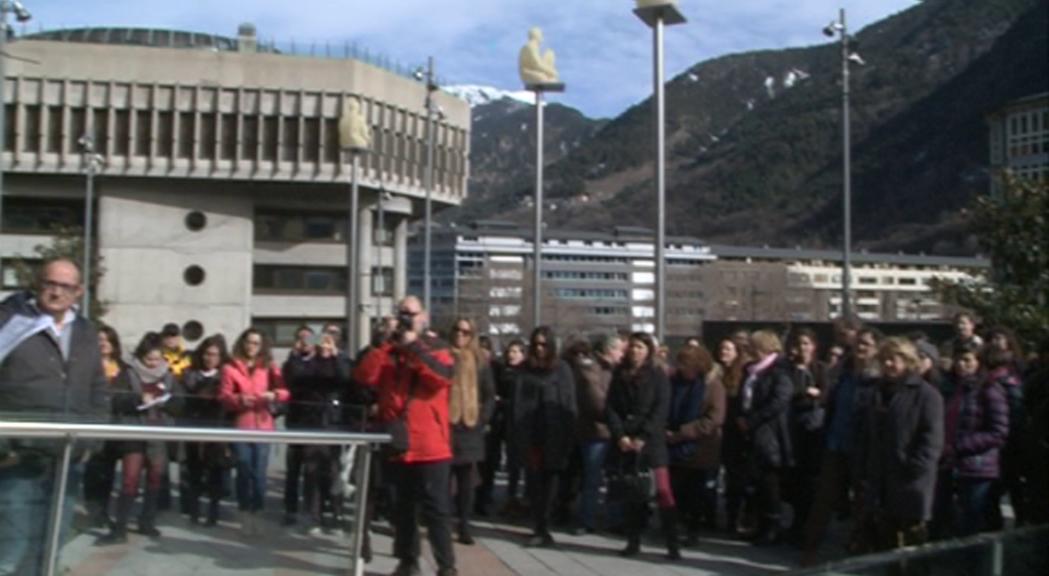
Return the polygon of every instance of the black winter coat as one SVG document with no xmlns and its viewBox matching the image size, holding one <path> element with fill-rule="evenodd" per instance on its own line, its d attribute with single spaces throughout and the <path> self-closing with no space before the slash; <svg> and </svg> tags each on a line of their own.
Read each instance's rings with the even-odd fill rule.
<svg viewBox="0 0 1049 576">
<path fill-rule="evenodd" d="M 494 379 L 491 368 L 487 362 L 481 362 L 478 366 L 477 384 L 479 388 L 478 400 L 480 405 L 480 413 L 477 423 L 472 428 L 461 423 L 452 425 L 453 464 L 465 464 L 483 461 L 485 457 L 485 432 L 490 421 L 495 408 L 495 388 Z"/>
<path fill-rule="evenodd" d="M 605 414 L 611 435 L 613 467 L 622 453 L 618 447 L 619 440 L 625 436 L 633 439 L 638 438 L 643 441 L 642 462 L 652 468 L 666 467 L 669 461 L 665 435 L 670 399 L 670 385 L 664 369 L 649 363 L 633 373 L 622 367 L 617 369 L 610 385 Z"/>
<path fill-rule="evenodd" d="M 345 425 L 344 406 L 347 402 L 350 389 L 350 379 L 351 367 L 347 356 L 341 355 L 324 358 L 315 354 L 308 362 L 293 362 L 290 357 L 285 366 L 292 369 L 291 374 L 284 373 L 285 378 L 291 397 L 286 424 L 288 428 L 307 429 L 342 429 Z"/>
<path fill-rule="evenodd" d="M 911 375 L 904 382 L 897 384 L 891 396 L 884 393 L 884 384 L 872 390 L 856 431 L 858 445 L 861 451 L 856 472 L 863 481 L 867 510 L 878 511 L 894 519 L 910 521 L 923 521 L 931 518 L 938 464 L 944 444 L 944 409 L 941 394 L 917 375 Z"/>
<path fill-rule="evenodd" d="M 789 418 L 791 402 L 793 394 L 793 383 L 790 376 L 790 367 L 783 359 L 779 359 L 758 375 L 752 386 L 750 405 L 744 416 L 752 446 L 752 453 L 756 466 L 761 469 L 787 467 L 795 465 Z"/>
<path fill-rule="evenodd" d="M 551 370 L 525 365 L 517 371 L 512 408 L 511 430 L 508 452 L 512 452 L 511 461 L 525 465 L 529 464 L 528 454 L 533 447 L 541 449 L 543 456 L 542 466 L 546 470 L 558 471 L 566 469 L 576 442 L 575 436 L 577 411 L 575 386 L 571 368 L 559 359 Z"/>
</svg>

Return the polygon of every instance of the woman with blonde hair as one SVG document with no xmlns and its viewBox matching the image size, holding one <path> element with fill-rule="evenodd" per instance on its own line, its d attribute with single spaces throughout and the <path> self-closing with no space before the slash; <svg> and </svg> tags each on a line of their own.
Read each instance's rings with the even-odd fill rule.
<svg viewBox="0 0 1049 576">
<path fill-rule="evenodd" d="M 485 456 L 485 430 L 495 408 L 495 387 L 493 375 L 487 357 L 479 347 L 474 323 L 467 318 L 459 318 L 454 322 L 449 338 L 452 352 L 455 358 L 455 367 L 449 402 L 449 418 L 452 425 L 452 444 L 453 452 L 452 475 L 455 486 L 459 543 L 470 545 L 474 543 L 469 524 L 475 490 L 475 470 L 477 463 L 483 461 Z"/>
<path fill-rule="evenodd" d="M 758 330 L 751 335 L 751 345 L 757 359 L 745 368 L 746 376 L 740 391 L 740 412 L 735 425 L 746 438 L 751 450 L 751 465 L 757 486 L 758 506 L 761 512 L 755 543 L 767 545 L 778 543 L 780 537 L 781 491 L 780 479 L 782 470 L 794 464 L 789 425 L 789 411 L 793 388 L 788 365 L 782 353 L 782 345 L 778 336 L 769 330 Z"/>
<path fill-rule="evenodd" d="M 862 521 L 876 520 L 878 548 L 885 549 L 923 544 L 927 538 L 926 523 L 932 515 L 937 468 L 944 442 L 944 409 L 941 394 L 919 376 L 920 362 L 916 348 L 909 340 L 894 337 L 885 339 L 879 347 L 878 356 L 883 374 L 863 409 L 855 433 L 859 453 L 856 471 L 863 484 L 864 510 L 870 511 Z"/>
</svg>

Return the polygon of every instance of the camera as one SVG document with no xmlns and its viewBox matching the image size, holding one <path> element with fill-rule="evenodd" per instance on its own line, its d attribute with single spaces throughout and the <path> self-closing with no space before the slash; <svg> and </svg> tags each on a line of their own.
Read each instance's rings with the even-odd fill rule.
<svg viewBox="0 0 1049 576">
<path fill-rule="evenodd" d="M 397 316 L 397 332 L 405 332 L 413 330 L 414 326 L 414 319 L 416 314 L 400 311 Z"/>
</svg>

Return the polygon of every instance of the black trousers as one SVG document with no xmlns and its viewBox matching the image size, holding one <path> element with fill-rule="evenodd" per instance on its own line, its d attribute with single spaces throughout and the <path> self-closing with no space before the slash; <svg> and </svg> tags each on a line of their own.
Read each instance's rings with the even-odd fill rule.
<svg viewBox="0 0 1049 576">
<path fill-rule="evenodd" d="M 92 454 L 85 466 L 83 480 L 84 497 L 86 502 L 98 506 L 100 511 L 106 511 L 113 488 L 116 463 L 121 459 L 121 455 L 112 442 L 107 442 L 101 450 Z"/>
<path fill-rule="evenodd" d="M 394 555 L 403 563 L 416 563 L 420 553 L 419 533 L 417 519 L 420 508 L 435 559 L 440 569 L 454 569 L 455 561 L 448 522 L 449 514 L 449 485 L 451 465 L 448 461 L 418 463 L 397 463 L 394 467 L 397 488 L 396 497 L 396 521 L 394 545 Z"/>
<path fill-rule="evenodd" d="M 474 501 L 474 495 L 475 463 L 465 463 L 452 465 L 452 475 L 455 481 L 455 491 L 456 517 L 460 528 L 467 526 L 471 517 Z"/>
<path fill-rule="evenodd" d="M 549 525 L 557 491 L 558 481 L 563 472 L 544 469 L 527 469 L 528 474 L 526 486 L 529 493 L 529 504 L 532 510 L 533 526 L 534 533 L 540 535 L 549 533 Z"/>
<path fill-rule="evenodd" d="M 476 501 L 479 510 L 487 510 L 492 503 L 495 483 L 495 476 L 501 465 L 504 440 L 503 432 L 498 430 L 492 430 L 485 437 L 485 460 L 478 464 L 480 476 L 480 484 L 476 491 Z"/>
<path fill-rule="evenodd" d="M 676 500 L 679 513 L 683 516 L 690 533 L 696 533 L 705 522 L 709 526 L 715 526 L 717 518 L 717 472 L 702 469 L 683 466 L 671 466 L 669 470 L 672 490 Z"/>
<path fill-rule="evenodd" d="M 219 444 L 186 442 L 186 455 L 185 462 L 188 475 L 186 482 L 188 489 L 188 513 L 193 517 L 199 516 L 199 500 L 201 496 L 206 494 L 212 502 L 217 502 L 222 498 L 224 469 L 218 459 L 220 450 L 225 450 L 225 446 Z"/>
<path fill-rule="evenodd" d="M 286 471 L 284 493 L 284 499 L 285 513 L 288 515 L 294 515 L 298 513 L 299 509 L 299 492 L 300 480 L 302 476 L 307 446 L 299 445 L 288 445 L 286 452 Z"/>
</svg>

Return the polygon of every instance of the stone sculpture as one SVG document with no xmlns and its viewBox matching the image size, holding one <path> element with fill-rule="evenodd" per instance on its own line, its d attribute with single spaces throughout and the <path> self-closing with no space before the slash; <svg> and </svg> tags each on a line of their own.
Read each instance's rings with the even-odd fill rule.
<svg viewBox="0 0 1049 576">
<path fill-rule="evenodd" d="M 371 147 L 372 133 L 362 112 L 359 100 L 355 98 L 349 98 L 344 101 L 339 123 L 339 140 L 341 148 L 353 150 L 365 150 Z"/>
<path fill-rule="evenodd" d="M 541 28 L 534 27 L 529 30 L 527 44 L 521 48 L 519 58 L 519 71 L 521 79 L 526 87 L 540 85 L 559 84 L 559 76 L 555 64 L 555 53 L 549 48 L 544 53 L 541 49 L 543 38 Z"/>
</svg>

